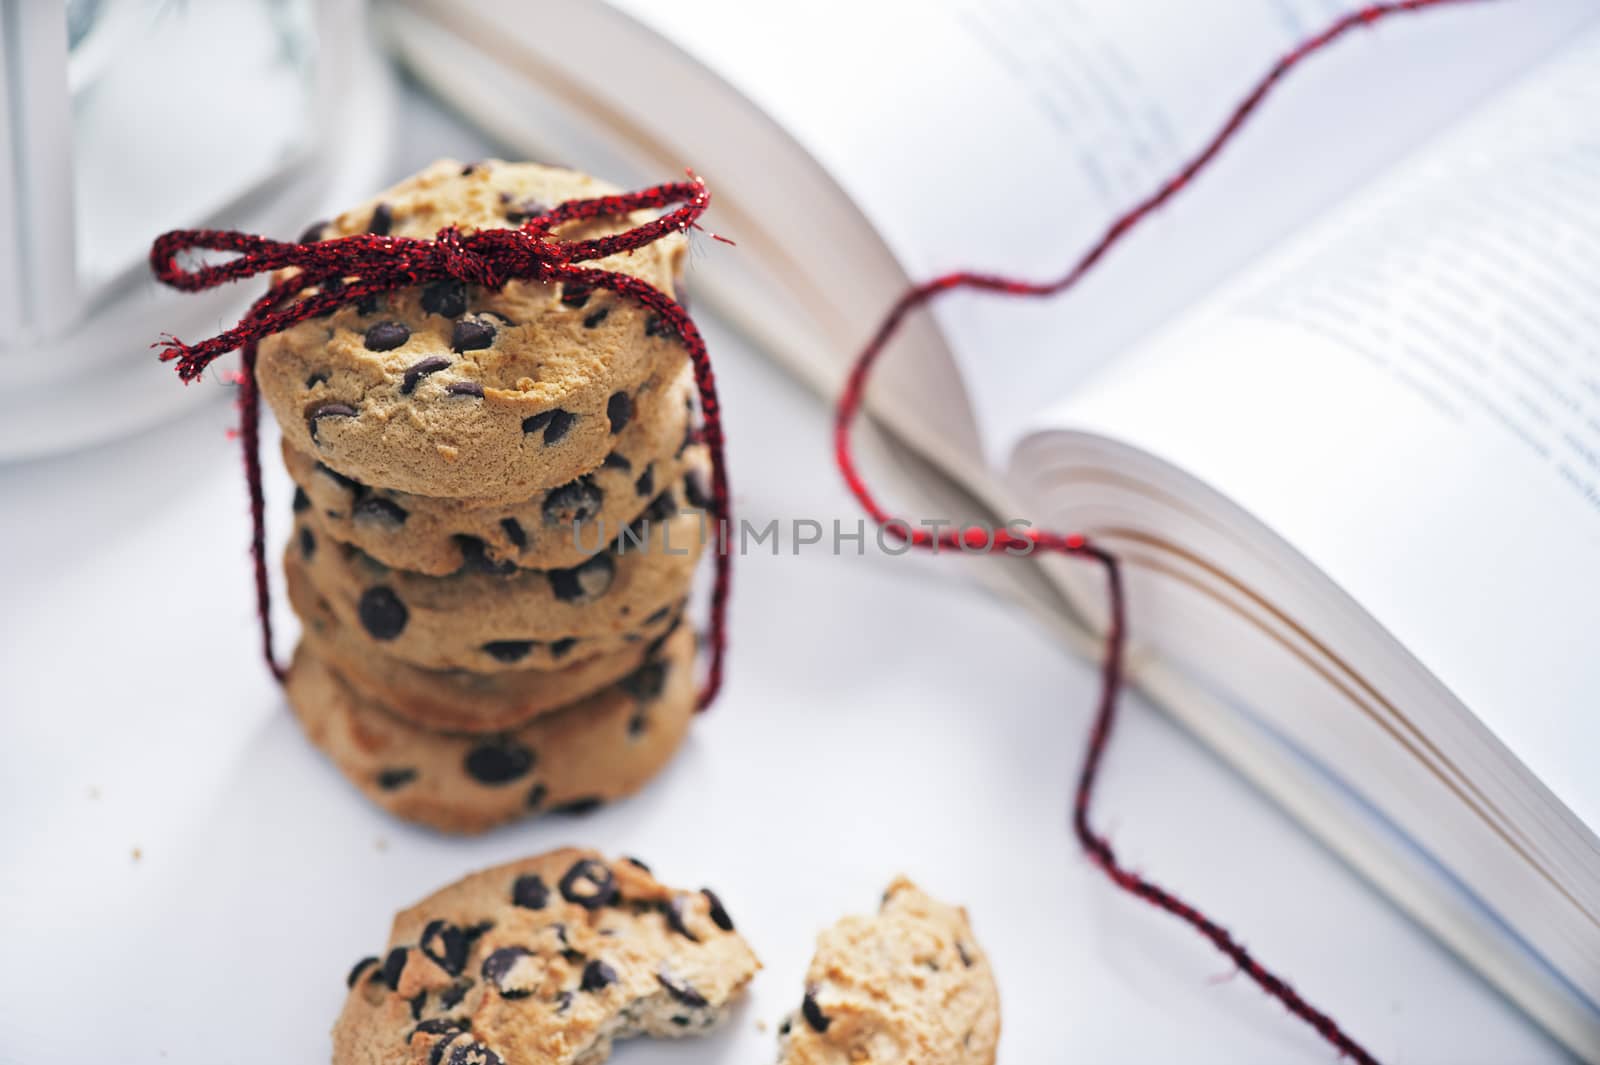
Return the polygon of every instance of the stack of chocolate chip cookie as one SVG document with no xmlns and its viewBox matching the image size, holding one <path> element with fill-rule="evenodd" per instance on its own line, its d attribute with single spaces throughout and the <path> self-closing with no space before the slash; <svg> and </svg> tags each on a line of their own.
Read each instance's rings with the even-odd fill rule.
<svg viewBox="0 0 1600 1065">
<path fill-rule="evenodd" d="M 517 281 L 493 291 L 450 279 L 354 304 L 271 337 L 259 347 L 257 380 L 283 431 L 283 459 L 296 484 L 294 533 L 285 556 L 286 582 L 304 631 L 287 683 L 290 699 L 308 734 L 365 793 L 397 815 L 450 831 L 474 831 L 542 810 L 590 806 L 637 789 L 663 766 L 683 738 L 694 709 L 693 634 L 682 622 L 688 586 L 704 542 L 705 453 L 692 432 L 693 382 L 683 344 L 642 306 L 608 292 Z M 430 237 L 445 226 L 512 227 L 556 204 L 616 191 L 578 173 L 527 164 L 443 162 L 323 226 L 307 240 L 365 232 Z M 671 295 L 686 246 L 678 235 L 593 265 L 637 276 Z M 565 225 L 555 235 L 574 240 L 627 229 L 645 219 L 631 216 Z"/>
</svg>

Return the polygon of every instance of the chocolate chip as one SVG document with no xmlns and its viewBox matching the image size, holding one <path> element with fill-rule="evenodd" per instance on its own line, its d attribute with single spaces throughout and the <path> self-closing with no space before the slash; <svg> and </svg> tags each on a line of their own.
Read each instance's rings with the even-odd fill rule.
<svg viewBox="0 0 1600 1065">
<path fill-rule="evenodd" d="M 594 859 L 584 858 L 574 863 L 558 884 L 560 891 L 565 900 L 592 911 L 602 908 L 615 900 L 618 893 L 612 873 L 606 865 Z"/>
<path fill-rule="evenodd" d="M 965 968 L 971 968 L 974 963 L 973 959 L 964 943 L 957 941 L 956 946 L 959 957 Z"/>
<path fill-rule="evenodd" d="M 442 1035 L 462 1032 L 466 1030 L 462 1022 L 452 1018 L 434 1018 L 417 1024 L 412 1030 L 413 1034 Z M 448 1005 L 454 1006 L 454 1002 Z"/>
<path fill-rule="evenodd" d="M 644 331 L 646 336 L 653 338 L 664 336 L 672 332 L 671 328 L 664 319 L 657 315 L 652 315 L 647 320 Z"/>
<path fill-rule="evenodd" d="M 633 409 L 633 401 L 627 393 L 618 391 L 609 398 L 607 406 L 607 414 L 612 434 L 620 433 L 626 426 L 632 417 Z"/>
<path fill-rule="evenodd" d="M 588 287 L 582 287 L 575 285 L 566 285 L 563 290 L 561 301 L 565 306 L 575 309 L 583 307 L 589 299 L 592 293 L 592 289 Z"/>
<path fill-rule="evenodd" d="M 801 1012 L 808 1025 L 815 1031 L 824 1034 L 832 1021 L 825 1015 L 814 998 L 815 988 L 807 988 L 803 1001 Z"/>
<path fill-rule="evenodd" d="M 592 329 L 597 327 L 604 322 L 610 312 L 610 306 L 603 306 L 588 314 L 583 321 L 583 326 L 588 329 Z"/>
<path fill-rule="evenodd" d="M 327 383 L 330 379 L 330 374 L 324 371 L 318 371 L 310 374 L 306 379 L 305 386 L 307 390 L 313 389 L 319 384 Z"/>
<path fill-rule="evenodd" d="M 409 328 L 401 322 L 390 320 L 384 320 L 376 323 L 367 329 L 364 338 L 364 345 L 368 350 L 379 352 L 392 350 L 401 346 L 409 340 L 411 334 Z M 402 385 L 402 392 L 410 391 Z"/>
<path fill-rule="evenodd" d="M 516 878 L 512 888 L 512 901 L 515 906 L 536 910 L 544 909 L 550 896 L 548 887 L 539 874 L 526 874 Z"/>
<path fill-rule="evenodd" d="M 602 508 L 604 500 L 603 492 L 587 477 L 582 477 L 550 490 L 546 495 L 541 508 L 542 517 L 546 525 L 555 527 L 575 525 L 590 521 Z"/>
<path fill-rule="evenodd" d="M 542 783 L 536 783 L 529 792 L 525 800 L 525 807 L 530 810 L 536 810 L 542 805 L 547 795 L 547 787 Z"/>
<path fill-rule="evenodd" d="M 650 866 L 638 858 L 631 856 L 623 856 L 622 860 L 634 866 L 647 874 L 653 873 Z"/>
<path fill-rule="evenodd" d="M 522 998 L 532 994 L 534 987 L 522 980 L 516 979 L 513 974 L 523 960 L 534 957 L 531 951 L 521 947 L 512 946 L 498 949 L 489 954 L 482 963 L 481 972 L 483 979 L 491 984 L 506 998 Z M 524 977 L 532 974 L 523 973 Z"/>
<path fill-rule="evenodd" d="M 439 1003 L 441 1009 L 452 1009 L 461 1002 L 472 986 L 471 979 L 456 981 L 441 991 Z"/>
<path fill-rule="evenodd" d="M 678 510 L 677 504 L 671 492 L 667 491 L 656 496 L 630 527 L 638 540 L 648 534 L 650 522 L 663 522 L 675 515 Z"/>
<path fill-rule="evenodd" d="M 712 921 L 721 929 L 726 932 L 734 931 L 734 923 L 718 896 L 710 888 L 703 888 L 702 893 L 710 904 L 709 915 Z"/>
<path fill-rule="evenodd" d="M 670 604 L 660 608 L 652 613 L 645 619 L 644 626 L 650 627 L 665 621 L 674 608 Z"/>
<path fill-rule="evenodd" d="M 778 1034 L 784 1037 L 788 1036 L 792 1029 L 792 1023 L 791 1019 L 786 1017 L 778 1029 Z"/>
<path fill-rule="evenodd" d="M 366 232 L 377 235 L 389 235 L 393 219 L 392 207 L 386 203 L 380 203 L 374 209 Z"/>
<path fill-rule="evenodd" d="M 452 976 L 459 976 L 465 965 L 469 944 L 468 938 L 458 926 L 436 918 L 427 924 L 418 943 L 422 953 Z"/>
<path fill-rule="evenodd" d="M 310 224 L 299 236 L 298 243 L 312 243 L 321 241 L 328 224 L 328 220 L 320 220 Z"/>
<path fill-rule="evenodd" d="M 627 458 L 616 452 L 610 452 L 603 461 L 602 467 L 606 469 L 614 469 L 626 472 L 631 471 L 631 463 Z"/>
<path fill-rule="evenodd" d="M 414 781 L 418 775 L 418 769 L 408 767 L 383 769 L 379 771 L 376 780 L 379 787 L 385 791 L 394 791 Z"/>
<path fill-rule="evenodd" d="M 577 642 L 576 638 L 566 637 L 551 642 L 548 647 L 552 657 L 558 659 L 566 655 Z"/>
<path fill-rule="evenodd" d="M 519 224 L 533 218 L 547 213 L 549 208 L 536 200 L 526 199 L 507 207 L 505 213 L 506 219 L 514 224 Z"/>
<path fill-rule="evenodd" d="M 494 324 L 478 318 L 464 318 L 455 322 L 452 328 L 451 343 L 452 349 L 458 352 L 463 352 L 488 348 L 492 345 L 497 331 Z"/>
<path fill-rule="evenodd" d="M 468 305 L 467 290 L 464 282 L 453 278 L 446 278 L 424 286 L 421 293 L 420 302 L 422 309 L 427 313 L 449 318 L 456 318 L 466 313 Z"/>
<path fill-rule="evenodd" d="M 410 612 L 392 589 L 382 585 L 369 588 L 363 594 L 358 604 L 358 616 L 364 628 L 375 640 L 386 641 L 398 637 L 405 629 Z"/>
<path fill-rule="evenodd" d="M 521 426 L 525 434 L 543 430 L 543 441 L 545 445 L 553 445 L 563 438 L 576 420 L 576 416 L 561 409 L 552 409 L 525 418 Z"/>
<path fill-rule="evenodd" d="M 376 956 L 370 956 L 360 959 L 350 970 L 347 977 L 347 988 L 352 988 L 365 970 L 378 964 L 379 960 Z"/>
<path fill-rule="evenodd" d="M 580 979 L 579 990 L 586 992 L 597 992 L 616 982 L 617 974 L 615 970 L 605 962 L 599 959 L 592 959 L 585 965 Z"/>
<path fill-rule="evenodd" d="M 480 166 L 480 162 L 472 162 L 463 166 L 459 174 L 464 177 L 472 175 Z"/>
<path fill-rule="evenodd" d="M 710 1005 L 709 1001 L 693 987 L 674 978 L 664 966 L 656 974 L 658 981 L 666 992 L 674 999 L 691 1008 L 704 1008 Z"/>
<path fill-rule="evenodd" d="M 459 1037 L 467 1035 L 467 1028 L 463 1026 L 458 1030 L 446 1034 L 434 1044 L 428 1059 L 428 1065 L 445 1065 L 444 1056 L 450 1045 Z"/>
<path fill-rule="evenodd" d="M 548 812 L 555 814 L 578 816 L 587 815 L 601 808 L 604 804 L 604 800 L 597 796 L 589 796 L 570 801 L 550 808 Z"/>
<path fill-rule="evenodd" d="M 464 381 L 460 382 L 452 382 L 446 386 L 446 394 L 453 396 L 469 396 L 482 398 L 484 394 L 483 386 L 477 382 Z"/>
<path fill-rule="evenodd" d="M 503 1059 L 490 1048 L 476 1041 L 453 1044 L 446 1065 L 504 1065 Z"/>
<path fill-rule="evenodd" d="M 383 980 L 391 990 L 397 990 L 399 981 L 407 960 L 407 947 L 396 947 L 391 950 L 384 960 L 382 971 Z"/>
<path fill-rule="evenodd" d="M 648 721 L 644 708 L 638 708 L 630 718 L 627 727 L 629 739 L 637 739 L 644 734 L 648 726 Z"/>
<path fill-rule="evenodd" d="M 572 991 L 562 991 L 555 997 L 553 1010 L 557 1014 L 564 1014 L 570 1007 L 574 997 Z"/>
<path fill-rule="evenodd" d="M 311 528 L 302 526 L 299 532 L 299 546 L 303 558 L 308 561 L 313 557 L 316 547 L 316 540 Z"/>
<path fill-rule="evenodd" d="M 653 464 L 645 468 L 644 473 L 635 481 L 635 489 L 637 494 L 642 497 L 650 497 L 654 492 L 654 468 Z"/>
<path fill-rule="evenodd" d="M 457 534 L 452 537 L 463 558 L 462 570 L 490 573 L 496 575 L 505 576 L 515 573 L 517 568 L 514 560 L 504 560 L 496 561 L 489 556 L 487 545 L 482 539 L 465 534 Z"/>
<path fill-rule="evenodd" d="M 425 358 L 415 363 L 404 371 L 400 392 L 403 395 L 411 395 L 422 378 L 449 367 L 452 363 L 447 357 L 435 355 Z M 372 334 L 369 329 L 369 339 Z"/>
<path fill-rule="evenodd" d="M 515 518 L 507 517 L 501 520 L 500 525 L 510 542 L 519 549 L 527 547 L 527 540 L 525 532 L 519 522 Z"/>
<path fill-rule="evenodd" d="M 295 491 L 293 499 L 293 509 L 295 513 L 301 513 L 307 510 L 311 507 L 311 501 L 303 489 L 297 485 Z"/>
<path fill-rule="evenodd" d="M 711 498 L 698 470 L 692 470 L 687 473 L 684 479 L 684 492 L 686 501 L 690 507 L 703 510 L 709 508 L 711 504 Z"/>
<path fill-rule="evenodd" d="M 357 501 L 354 506 L 352 516 L 356 520 L 397 528 L 405 523 L 409 514 L 405 509 L 387 498 L 375 496 L 368 496 Z"/>
<path fill-rule="evenodd" d="M 516 663 L 528 655 L 536 644 L 534 640 L 503 640 L 499 641 L 491 641 L 482 645 L 482 649 L 497 661 L 508 664 Z"/>
<path fill-rule="evenodd" d="M 589 602 L 604 594 L 612 584 L 615 574 L 616 563 L 609 554 L 600 554 L 575 567 L 548 571 L 547 575 L 554 595 L 563 602 Z"/>
<path fill-rule="evenodd" d="M 329 401 L 317 404 L 307 409 L 305 416 L 307 421 L 310 435 L 313 443 L 318 443 L 318 424 L 323 418 L 338 417 L 354 417 L 358 413 L 354 407 L 345 403 L 334 401 Z"/>
<path fill-rule="evenodd" d="M 420 1020 L 423 1011 L 426 1004 L 427 992 L 424 990 L 409 1000 L 408 1002 L 413 1020 Z"/>
<path fill-rule="evenodd" d="M 684 919 L 687 906 L 687 896 L 678 893 L 668 903 L 665 910 L 665 918 L 669 928 L 693 942 L 700 942 L 699 938 L 687 927 Z"/>
<path fill-rule="evenodd" d="M 508 739 L 500 739 L 482 743 L 469 752 L 464 763 L 466 772 L 475 780 L 485 785 L 496 786 L 505 784 L 525 776 L 534 766 L 537 757 L 532 750 Z"/>
<path fill-rule="evenodd" d="M 658 698 L 663 691 L 667 673 L 667 664 L 660 662 L 648 662 L 637 669 L 623 679 L 620 684 L 626 691 L 640 701 L 648 701 Z"/>
</svg>

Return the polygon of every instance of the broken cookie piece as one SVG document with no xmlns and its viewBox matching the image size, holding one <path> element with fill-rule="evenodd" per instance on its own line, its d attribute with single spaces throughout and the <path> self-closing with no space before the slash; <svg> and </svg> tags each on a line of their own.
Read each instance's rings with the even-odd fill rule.
<svg viewBox="0 0 1600 1065">
<path fill-rule="evenodd" d="M 673 1037 L 702 1034 L 718 1025 L 760 965 L 716 896 L 709 891 L 681 891 L 662 885 L 637 859 L 606 860 L 594 852 L 567 848 L 476 873 L 443 889 L 397 916 L 385 952 L 359 962 L 349 975 L 349 994 L 333 1033 L 333 1065 L 598 1065 L 608 1057 L 614 1041 L 641 1035 Z"/>
<path fill-rule="evenodd" d="M 889 886 L 876 917 L 848 916 L 820 935 L 799 1009 L 780 1025 L 780 1065 L 994 1065 L 1000 1026 L 998 991 L 986 956 L 974 937 L 964 909 L 938 902 L 902 877 Z"/>
</svg>

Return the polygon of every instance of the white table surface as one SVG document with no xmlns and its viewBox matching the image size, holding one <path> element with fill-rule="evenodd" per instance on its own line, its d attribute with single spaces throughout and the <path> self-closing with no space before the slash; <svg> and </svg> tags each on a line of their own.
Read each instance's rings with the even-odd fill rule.
<svg viewBox="0 0 1600 1065">
<path fill-rule="evenodd" d="M 1066 825 L 1070 789 L 1095 689 L 1094 673 L 940 562 L 820 553 L 742 558 L 736 572 L 730 685 L 671 768 L 639 797 L 586 817 L 541 820 L 469 840 L 414 829 L 370 807 L 301 736 L 258 658 L 248 570 L 245 497 L 228 406 L 221 397 L 196 415 L 112 446 L 0 470 L 0 588 L 0 1062 L 232 1065 L 325 1062 L 349 964 L 383 946 L 392 912 L 468 871 L 570 842 L 644 857 L 667 882 L 715 886 L 767 965 L 730 1026 L 704 1042 L 621 1047 L 617 1062 L 744 1063 L 773 1060 L 775 1022 L 796 1003 L 815 932 L 844 913 L 869 910 L 893 874 L 908 872 L 937 894 L 966 904 L 997 968 L 1003 996 L 1002 1062 L 1330 1062 L 1335 1055 L 1184 927 L 1115 890 L 1080 855 Z M 1205 907 L 1387 1062 L 1516 1065 L 1567 1060 L 1549 1039 L 1174 724 L 1131 697 L 1112 747 L 1097 810 L 1126 860 Z M 712 321 L 706 322 L 723 382 L 738 512 L 754 521 L 857 516 L 831 465 L 826 408 Z M 268 442 L 269 504 L 281 543 L 290 493 Z M 458 148 L 428 139 L 405 165 Z"/>
</svg>

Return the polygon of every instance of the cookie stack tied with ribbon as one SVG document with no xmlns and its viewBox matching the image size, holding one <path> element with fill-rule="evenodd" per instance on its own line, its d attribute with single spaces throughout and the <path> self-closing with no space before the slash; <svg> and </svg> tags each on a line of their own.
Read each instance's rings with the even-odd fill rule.
<svg viewBox="0 0 1600 1065">
<path fill-rule="evenodd" d="M 683 619 L 689 584 L 706 539 L 706 454 L 693 429 L 694 384 L 684 345 L 646 307 L 607 291 L 515 280 L 493 290 L 451 279 L 367 299 L 269 337 L 260 344 L 256 381 L 283 430 L 283 457 L 295 484 L 295 530 L 285 555 L 286 584 L 304 630 L 287 681 L 290 700 L 308 734 L 369 797 L 398 816 L 450 831 L 471 832 L 542 811 L 588 807 L 635 791 L 662 768 L 683 739 L 695 708 L 694 635 Z M 366 232 L 429 238 L 449 224 L 466 231 L 516 226 L 560 203 L 616 191 L 579 173 L 528 164 L 442 162 L 307 235 L 309 241 Z M 674 235 L 594 265 L 638 277 L 671 296 L 687 247 Z M 564 224 L 554 234 L 568 241 L 626 230 L 648 215 Z"/>
</svg>

